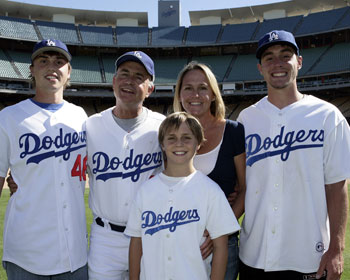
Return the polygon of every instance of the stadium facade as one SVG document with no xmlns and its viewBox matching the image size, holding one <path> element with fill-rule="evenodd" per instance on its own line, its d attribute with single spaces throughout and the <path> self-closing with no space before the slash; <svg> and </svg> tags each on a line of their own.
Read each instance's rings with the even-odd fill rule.
<svg viewBox="0 0 350 280">
<path fill-rule="evenodd" d="M 33 94 L 29 77 L 30 53 L 35 42 L 42 39 L 53 38 L 59 39 L 67 44 L 73 56 L 72 67 L 71 87 L 65 91 L 66 98 L 84 107 L 89 115 L 113 105 L 112 79 L 114 72 L 114 61 L 121 54 L 129 50 L 140 49 L 154 58 L 156 70 L 155 91 L 145 104 L 158 112 L 165 113 L 170 111 L 177 75 L 184 65 L 193 59 L 210 65 L 216 75 L 227 107 L 228 118 L 234 119 L 242 109 L 251 104 L 266 94 L 266 86 L 256 67 L 255 49 L 262 34 L 274 29 L 284 29 L 294 33 L 304 59 L 298 80 L 299 89 L 304 93 L 316 95 L 338 106 L 346 117 L 350 118 L 350 7 L 348 2 L 341 0 L 331 1 L 290 1 L 258 6 L 215 10 L 190 12 L 191 26 L 187 27 L 176 25 L 176 18 L 170 26 L 161 23 L 159 27 L 148 28 L 147 13 L 105 12 L 46 7 L 1 0 L 0 25 L 0 108 L 15 103 Z M 170 9 L 166 16 L 175 16 Z"/>
</svg>

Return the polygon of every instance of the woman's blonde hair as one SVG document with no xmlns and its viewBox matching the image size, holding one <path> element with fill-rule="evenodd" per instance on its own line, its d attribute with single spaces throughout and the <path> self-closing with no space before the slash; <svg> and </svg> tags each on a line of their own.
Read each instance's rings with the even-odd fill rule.
<svg viewBox="0 0 350 280">
<path fill-rule="evenodd" d="M 217 81 L 216 77 L 208 66 L 204 64 L 196 62 L 197 61 L 192 61 L 183 68 L 179 74 L 175 90 L 175 94 L 173 102 L 173 108 L 174 112 L 185 111 L 181 103 L 181 99 L 180 94 L 183 81 L 185 75 L 189 72 L 193 70 L 201 70 L 205 75 L 209 83 L 209 85 L 213 93 L 215 98 L 210 107 L 211 114 L 217 119 L 225 119 L 225 106 L 221 94 Z"/>
</svg>

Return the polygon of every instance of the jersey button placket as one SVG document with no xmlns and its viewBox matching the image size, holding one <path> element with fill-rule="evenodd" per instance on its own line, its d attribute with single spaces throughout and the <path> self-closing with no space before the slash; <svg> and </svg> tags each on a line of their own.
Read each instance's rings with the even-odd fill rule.
<svg viewBox="0 0 350 280">
<path fill-rule="evenodd" d="M 175 245 L 176 247 L 176 245 L 172 243 L 174 242 L 172 234 L 176 234 L 176 229 L 174 232 L 170 232 L 170 230 L 165 228 L 165 232 L 163 234 L 165 250 L 166 263 L 165 267 L 166 275 L 166 279 L 174 279 L 174 267 L 173 254 L 174 250 L 173 249 Z M 166 210 L 169 211 L 171 207 L 174 207 L 174 197 L 175 193 L 176 193 L 172 187 L 169 187 L 168 192 L 168 206 Z"/>
<path fill-rule="evenodd" d="M 271 165 L 273 168 L 273 173 L 274 175 L 273 180 L 270 181 L 270 191 L 271 195 L 269 201 L 270 202 L 268 211 L 269 213 L 269 223 L 267 235 L 266 264 L 267 268 L 273 268 L 274 264 L 278 261 L 279 255 L 275 253 L 280 251 L 280 237 L 278 225 L 280 224 L 280 212 L 281 195 L 283 191 L 283 185 L 284 163 L 282 159 L 281 154 L 277 153 L 271 160 Z M 285 128 L 285 112 L 278 112 L 275 117 L 272 123 L 271 132 L 273 136 L 272 140 L 276 139 L 282 133 L 282 129 L 284 130 L 283 135 L 286 133 Z M 271 150 L 278 151 L 284 148 L 277 145 L 280 143 L 275 143 Z M 285 140 L 281 138 L 279 142 L 283 142 Z"/>
<path fill-rule="evenodd" d="M 123 145 L 126 150 L 129 150 L 130 149 L 129 145 L 130 139 L 128 138 L 130 138 L 129 134 L 126 134 L 124 138 Z"/>
</svg>

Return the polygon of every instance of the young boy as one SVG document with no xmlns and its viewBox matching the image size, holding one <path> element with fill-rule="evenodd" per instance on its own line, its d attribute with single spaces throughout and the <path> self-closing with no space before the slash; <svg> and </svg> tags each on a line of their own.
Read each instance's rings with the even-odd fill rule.
<svg viewBox="0 0 350 280">
<path fill-rule="evenodd" d="M 199 247 L 205 228 L 213 239 L 214 252 L 213 250 L 212 269 L 210 279 L 224 279 L 227 260 L 227 235 L 239 230 L 239 225 L 223 193 L 217 184 L 193 167 L 193 159 L 196 153 L 204 139 L 202 127 L 195 118 L 184 112 L 178 112 L 168 116 L 161 124 L 158 137 L 166 163 L 166 167 L 164 171 L 142 185 L 132 206 L 125 234 L 131 236 L 131 240 L 129 252 L 129 262 L 130 280 L 139 279 L 167 279 L 198 280 L 209 279 Z"/>
</svg>

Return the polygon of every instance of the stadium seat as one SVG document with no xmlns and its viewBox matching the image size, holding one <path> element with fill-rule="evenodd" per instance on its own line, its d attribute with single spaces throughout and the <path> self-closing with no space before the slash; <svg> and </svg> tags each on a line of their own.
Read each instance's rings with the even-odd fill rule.
<svg viewBox="0 0 350 280">
<path fill-rule="evenodd" d="M 146 27 L 118 27 L 120 26 L 116 27 L 117 45 L 120 46 L 140 47 L 144 47 L 148 46 L 148 28 Z"/>
<path fill-rule="evenodd" d="M 155 68 L 155 77 L 156 75 L 155 84 L 158 85 L 172 85 L 176 84 L 177 77 L 179 73 L 182 69 L 187 63 L 187 59 L 185 58 L 164 58 L 160 59 L 156 59 L 154 60 Z"/>
<path fill-rule="evenodd" d="M 331 31 L 336 24 L 337 24 L 347 11 L 348 7 L 336 9 L 323 12 L 313 13 L 303 18 L 303 20 L 301 24 L 296 31 L 294 35 L 301 35 L 314 34 L 329 31 Z"/>
<path fill-rule="evenodd" d="M 341 20 L 332 28 L 337 30 L 342 29 L 349 28 L 350 26 L 350 7 L 348 7 L 347 10 L 344 15 L 341 19 Z"/>
<path fill-rule="evenodd" d="M 255 55 L 238 55 L 232 67 L 232 69 L 227 79 L 226 80 L 227 82 L 244 81 L 250 81 L 261 80 L 263 79 L 258 70 L 257 67 L 258 60 L 256 59 Z"/>
<path fill-rule="evenodd" d="M 30 20 L 26 19 L 14 18 L 2 16 L 0 16 L 0 36 L 6 38 L 22 39 L 27 40 L 38 41 L 39 39 L 35 31 L 33 24 Z"/>
<path fill-rule="evenodd" d="M 14 63 L 17 68 L 21 74 L 24 79 L 29 79 L 30 75 L 30 70 L 29 68 L 31 64 L 31 60 L 30 58 L 31 54 L 29 53 L 13 51 L 8 51 L 8 52 Z"/>
<path fill-rule="evenodd" d="M 153 28 L 152 29 L 152 45 L 155 46 L 181 46 L 182 44 L 183 37 L 184 35 L 185 27 L 155 27 Z"/>
<path fill-rule="evenodd" d="M 197 61 L 205 64 L 209 66 L 215 75 L 217 79 L 218 83 L 223 82 L 224 78 L 233 57 L 232 55 L 224 55 L 222 56 L 207 56 L 193 57 L 192 59 L 193 61 Z"/>
<path fill-rule="evenodd" d="M 65 43 L 75 44 L 79 44 L 80 43 L 78 37 L 75 25 L 73 24 L 54 22 L 40 21 L 36 21 L 36 24 L 44 40 L 45 39 L 56 39 L 60 40 Z"/>
<path fill-rule="evenodd" d="M 112 84 L 113 81 L 113 77 L 115 73 L 115 65 L 116 57 L 112 57 L 103 56 L 101 57 L 104 68 L 105 73 L 106 81 L 108 84 Z"/>
<path fill-rule="evenodd" d="M 322 56 L 320 60 L 315 66 L 308 74 L 312 75 L 319 74 L 330 73 L 334 73 L 346 71 L 350 71 L 350 43 L 340 43 L 336 44 L 332 47 Z"/>
<path fill-rule="evenodd" d="M 302 16 L 295 16 L 291 17 L 279 18 L 277 19 L 265 20 L 259 24 L 258 32 L 256 34 L 254 38 L 254 39 L 258 41 L 264 34 L 273 30 L 284 30 L 288 31 L 292 33 L 298 24 L 302 19 Z"/>
<path fill-rule="evenodd" d="M 21 78 L 15 71 L 6 55 L 5 54 L 1 48 L 0 50 L 0 77 L 3 78 Z"/>
<path fill-rule="evenodd" d="M 105 27 L 91 26 L 87 26 L 79 25 L 79 29 L 82 39 L 83 44 L 88 45 L 92 45 L 92 46 L 96 45 L 100 46 L 101 45 L 105 45 L 110 46 L 114 45 L 113 36 L 113 31 L 112 27 Z"/>
<path fill-rule="evenodd" d="M 220 25 L 204 25 L 200 26 L 191 26 L 188 28 L 188 32 L 185 44 L 188 45 L 206 45 L 215 44 L 218 37 L 219 32 L 222 26 Z"/>
<path fill-rule="evenodd" d="M 102 83 L 101 71 L 100 70 L 99 63 L 97 57 L 79 56 L 74 56 L 74 57 L 71 62 L 73 70 L 72 69 L 71 78 L 71 82 L 74 83 L 84 83 L 88 84 L 93 83 Z"/>
<path fill-rule="evenodd" d="M 230 24 L 224 26 L 223 32 L 220 39 L 219 43 L 240 43 L 247 42 L 251 41 L 255 31 L 256 31 L 259 22 L 256 22 L 252 23 L 234 24 L 230 25 Z"/>
<path fill-rule="evenodd" d="M 327 47 L 325 46 L 323 47 L 306 49 L 302 49 L 300 52 L 300 54 L 303 58 L 303 63 L 302 67 L 299 71 L 299 76 L 303 76 L 307 75 L 309 70 L 311 70 L 311 68 L 317 61 L 321 56 L 327 49 Z"/>
</svg>

